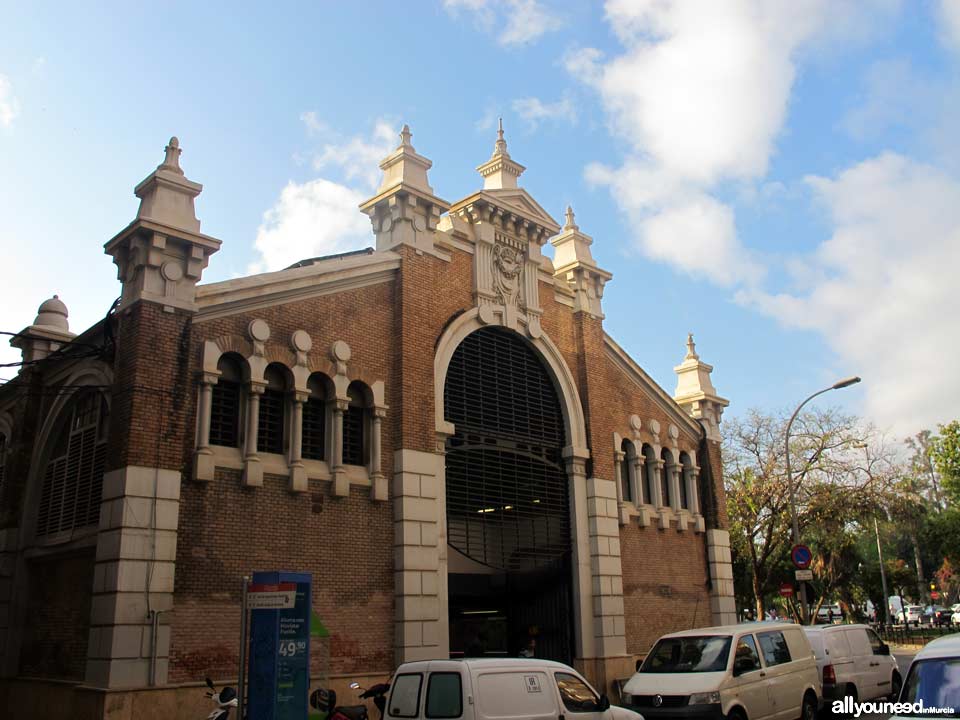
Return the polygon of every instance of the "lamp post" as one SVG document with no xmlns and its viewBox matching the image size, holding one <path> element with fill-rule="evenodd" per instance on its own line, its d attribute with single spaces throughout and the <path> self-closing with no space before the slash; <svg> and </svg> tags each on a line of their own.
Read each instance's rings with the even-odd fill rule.
<svg viewBox="0 0 960 720">
<path fill-rule="evenodd" d="M 822 394 L 832 390 L 839 390 L 860 382 L 862 378 L 854 376 L 839 381 L 828 387 L 814 393 L 799 404 L 788 422 L 785 434 L 785 454 L 791 514 L 792 518 L 792 531 L 793 541 L 795 545 L 800 543 L 800 536 L 795 494 L 790 461 L 790 449 L 789 442 L 792 425 L 801 410 L 809 401 Z M 807 624 L 809 611 L 807 600 L 806 583 L 801 581 L 800 586 L 801 621 Z"/>
</svg>

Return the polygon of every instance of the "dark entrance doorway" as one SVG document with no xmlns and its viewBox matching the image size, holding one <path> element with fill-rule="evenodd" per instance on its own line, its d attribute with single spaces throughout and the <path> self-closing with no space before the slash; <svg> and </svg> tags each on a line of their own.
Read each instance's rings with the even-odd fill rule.
<svg viewBox="0 0 960 720">
<path fill-rule="evenodd" d="M 452 657 L 468 655 L 517 656 L 526 651 L 543 658 L 572 662 L 571 543 L 568 484 L 561 455 L 565 442 L 563 418 L 554 383 L 533 348 L 519 334 L 499 328 L 483 328 L 466 337 L 451 358 L 444 390 L 445 419 L 454 424 L 457 432 L 447 440 L 446 471 L 450 645 Z"/>
</svg>

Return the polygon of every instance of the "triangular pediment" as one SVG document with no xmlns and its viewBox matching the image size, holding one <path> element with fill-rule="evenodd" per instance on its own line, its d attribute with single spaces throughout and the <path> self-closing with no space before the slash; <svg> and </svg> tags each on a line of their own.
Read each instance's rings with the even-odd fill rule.
<svg viewBox="0 0 960 720">
<path fill-rule="evenodd" d="M 513 211 L 545 227 L 553 234 L 559 233 L 560 224 L 523 188 L 507 188 L 505 189 L 491 189 L 481 191 L 480 195 L 487 198 L 491 203 Z"/>
</svg>

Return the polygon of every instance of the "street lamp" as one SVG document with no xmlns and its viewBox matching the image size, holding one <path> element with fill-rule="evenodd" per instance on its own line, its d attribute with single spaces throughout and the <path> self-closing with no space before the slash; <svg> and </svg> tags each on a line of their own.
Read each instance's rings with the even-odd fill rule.
<svg viewBox="0 0 960 720">
<path fill-rule="evenodd" d="M 861 378 L 857 375 L 839 381 L 828 387 L 814 393 L 805 399 L 795 410 L 788 423 L 785 434 L 786 466 L 789 491 L 790 507 L 792 519 L 792 529 L 793 541 L 795 545 L 800 544 L 800 537 L 794 486 L 790 462 L 790 449 L 789 442 L 792 425 L 800 411 L 809 401 L 820 395 L 829 391 L 842 389 L 861 382 Z M 806 582 L 800 581 L 801 622 L 807 623 L 809 611 L 807 601 Z"/>
</svg>

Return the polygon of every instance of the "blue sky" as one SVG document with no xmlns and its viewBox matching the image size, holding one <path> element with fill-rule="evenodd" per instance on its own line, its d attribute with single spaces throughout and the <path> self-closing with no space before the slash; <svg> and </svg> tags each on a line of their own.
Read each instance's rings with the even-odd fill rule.
<svg viewBox="0 0 960 720">
<path fill-rule="evenodd" d="M 160 162 L 167 138 L 179 135 L 186 175 L 206 187 L 197 204 L 203 231 L 224 240 L 203 278 L 212 281 L 285 266 L 296 259 L 371 244 L 368 222 L 355 205 L 373 192 L 379 159 L 394 146 L 401 123 L 411 124 L 415 148 L 435 162 L 429 176 L 437 194 L 452 202 L 482 186 L 474 167 L 489 157 L 501 115 L 512 156 L 528 168 L 520 183 L 559 219 L 570 202 L 601 266 L 615 273 L 604 297 L 607 330 L 671 393 L 689 330 L 735 415 L 751 407 L 783 409 L 843 375 L 862 374 L 863 384 L 829 397 L 899 436 L 957 417 L 960 377 L 953 368 L 960 341 L 954 278 L 960 251 L 960 1 L 839 0 L 688 2 L 609 0 L 605 5 L 534 0 L 453 0 L 406 3 L 92 3 L 1 2 L 0 7 L 0 242 L 6 261 L 0 265 L 0 330 L 17 331 L 32 322 L 38 304 L 56 291 L 68 305 L 74 332 L 99 319 L 119 292 L 114 267 L 101 246 L 135 216 L 134 186 Z M 13 349 L 0 351 L 0 363 L 18 359 Z"/>
</svg>

